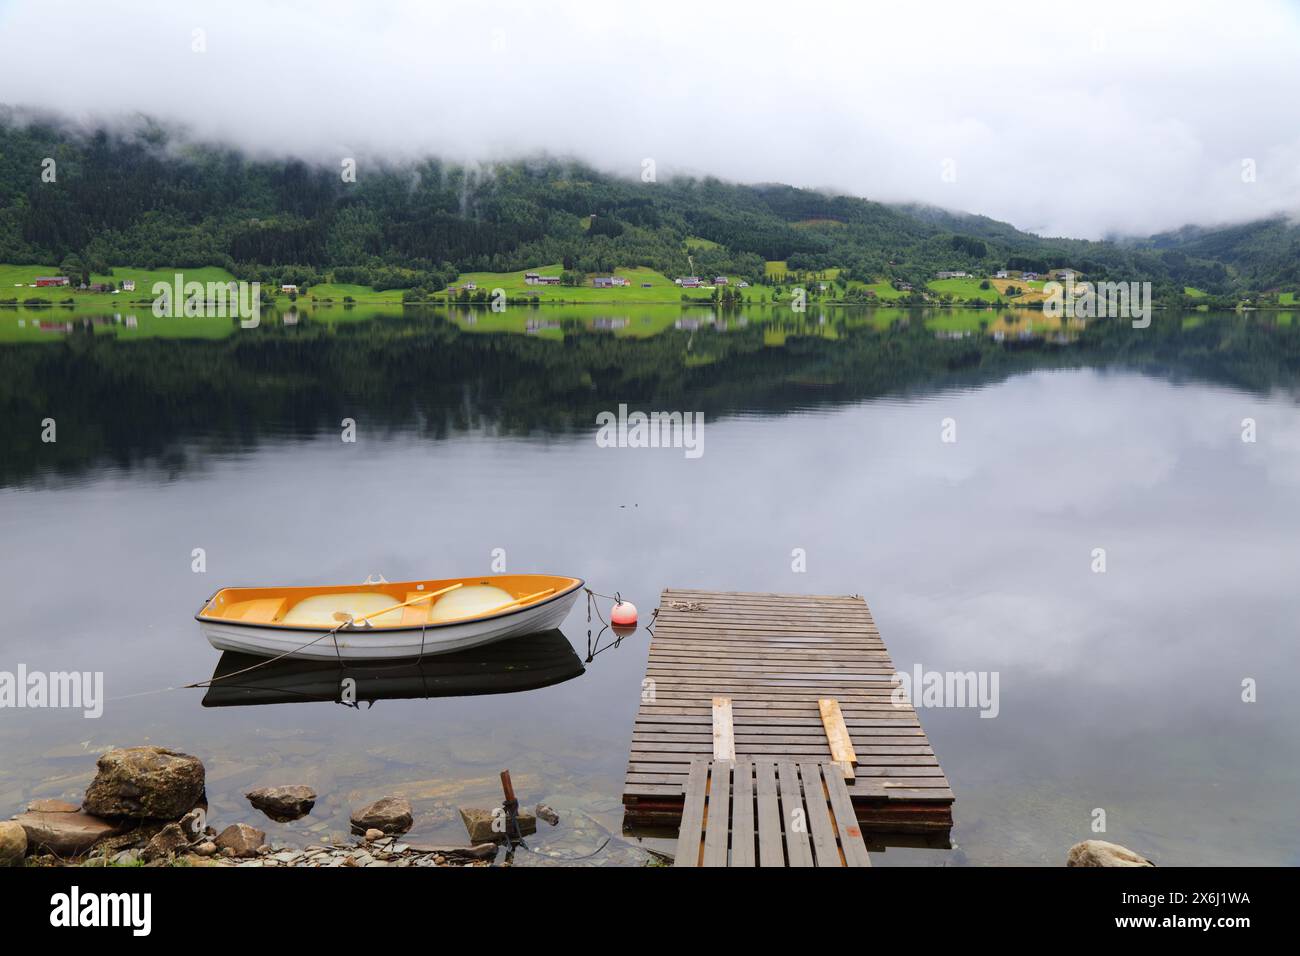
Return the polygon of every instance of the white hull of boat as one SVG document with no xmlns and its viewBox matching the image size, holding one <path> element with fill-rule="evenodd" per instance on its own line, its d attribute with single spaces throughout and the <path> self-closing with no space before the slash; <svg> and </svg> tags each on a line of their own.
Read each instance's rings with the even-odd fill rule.
<svg viewBox="0 0 1300 956">
<path fill-rule="evenodd" d="M 289 656 L 294 658 L 325 660 L 381 660 L 415 658 L 474 648 L 509 638 L 551 630 L 560 626 L 580 592 L 575 590 L 555 599 L 502 616 L 423 628 L 383 628 L 341 629 L 331 635 L 327 628 L 316 631 L 300 628 L 266 627 L 199 618 L 200 630 L 214 648 L 267 657 Z"/>
</svg>

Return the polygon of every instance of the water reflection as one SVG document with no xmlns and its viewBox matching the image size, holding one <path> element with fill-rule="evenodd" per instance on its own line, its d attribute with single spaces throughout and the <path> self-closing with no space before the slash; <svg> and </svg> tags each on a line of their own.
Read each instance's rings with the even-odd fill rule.
<svg viewBox="0 0 1300 956">
<path fill-rule="evenodd" d="M 339 702 L 349 706 L 372 705 L 378 700 L 417 699 L 515 693 L 546 687 L 576 678 L 584 673 L 584 665 L 562 632 L 553 630 L 466 651 L 430 657 L 418 662 L 337 664 L 289 659 L 274 661 L 233 652 L 222 652 L 202 701 L 205 708 L 303 702 Z"/>
</svg>

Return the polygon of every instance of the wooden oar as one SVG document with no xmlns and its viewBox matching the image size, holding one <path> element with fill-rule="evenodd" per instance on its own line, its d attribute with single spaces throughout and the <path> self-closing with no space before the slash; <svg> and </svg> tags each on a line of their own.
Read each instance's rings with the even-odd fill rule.
<svg viewBox="0 0 1300 956">
<path fill-rule="evenodd" d="M 440 590 L 429 592 L 390 607 L 364 615 L 360 617 L 352 618 L 342 611 L 336 612 L 334 616 L 336 620 L 341 620 L 342 624 L 355 626 L 375 617 L 440 596 L 463 586 L 463 583 L 458 582 Z"/>
<path fill-rule="evenodd" d="M 464 619 L 484 617 L 517 605 L 524 604 L 553 592 L 556 588 L 552 587 L 524 597 L 519 598 L 484 611 L 476 612 L 436 623 L 441 624 Z"/>
</svg>

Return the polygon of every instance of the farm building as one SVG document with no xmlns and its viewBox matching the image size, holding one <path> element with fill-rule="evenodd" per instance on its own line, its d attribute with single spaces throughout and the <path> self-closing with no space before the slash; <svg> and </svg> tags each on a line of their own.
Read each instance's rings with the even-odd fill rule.
<svg viewBox="0 0 1300 956">
<path fill-rule="evenodd" d="M 691 276 L 689 277 L 678 277 L 674 282 L 684 288 L 694 288 L 703 285 L 702 281 L 699 277 Z"/>
<path fill-rule="evenodd" d="M 64 276 L 55 276 L 53 277 L 36 277 L 35 284 L 36 287 L 58 287 L 71 285 L 68 277 Z"/>
<path fill-rule="evenodd" d="M 121 289 L 124 291 L 135 291 L 136 285 L 135 280 L 126 279 L 121 282 Z"/>
<path fill-rule="evenodd" d="M 968 273 L 964 271 L 940 271 L 936 274 L 938 279 L 964 278 L 968 277 Z"/>
<path fill-rule="evenodd" d="M 622 287 L 628 285 L 627 281 L 624 277 L 616 276 L 599 276 L 592 279 L 593 287 L 602 288 Z"/>
<path fill-rule="evenodd" d="M 998 270 L 995 275 L 995 278 L 1000 279 L 1005 279 L 1009 278 L 1009 272 L 1006 270 Z"/>
<path fill-rule="evenodd" d="M 298 294 L 298 286 L 295 284 L 283 284 L 280 290 L 282 294 Z"/>
<path fill-rule="evenodd" d="M 525 284 L 538 284 L 538 280 L 541 278 L 539 274 L 535 272 L 526 272 L 524 276 Z"/>
<path fill-rule="evenodd" d="M 725 276 L 718 276 L 713 279 L 714 285 L 720 286 L 729 284 L 729 279 Z"/>
</svg>

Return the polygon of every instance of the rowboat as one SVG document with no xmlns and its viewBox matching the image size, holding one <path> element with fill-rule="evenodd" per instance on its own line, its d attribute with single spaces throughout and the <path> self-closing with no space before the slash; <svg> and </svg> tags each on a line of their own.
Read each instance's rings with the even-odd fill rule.
<svg viewBox="0 0 1300 956">
<path fill-rule="evenodd" d="M 415 660 L 347 663 L 289 659 L 273 661 L 229 651 L 221 654 L 202 702 L 203 707 L 245 706 L 305 702 L 337 702 L 368 704 L 379 700 L 424 699 L 517 693 L 547 687 L 580 677 L 586 668 L 561 630 L 550 631 L 503 640 L 488 646 Z"/>
<path fill-rule="evenodd" d="M 212 595 L 195 616 L 204 637 L 217 649 L 259 656 L 327 660 L 389 660 L 443 654 L 557 628 L 567 615 L 585 581 L 579 578 L 536 573 L 339 586 L 223 588 Z"/>
</svg>

